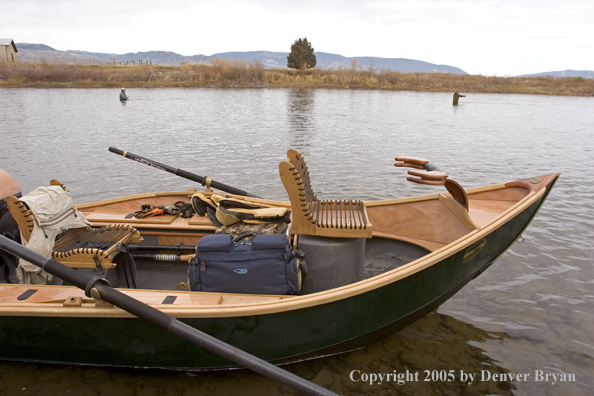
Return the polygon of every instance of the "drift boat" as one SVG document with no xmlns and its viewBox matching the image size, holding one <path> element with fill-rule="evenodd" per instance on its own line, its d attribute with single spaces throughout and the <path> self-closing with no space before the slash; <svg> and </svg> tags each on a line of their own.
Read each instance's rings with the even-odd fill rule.
<svg viewBox="0 0 594 396">
<path fill-rule="evenodd" d="M 138 219 L 130 215 L 146 204 L 158 207 L 178 202 L 190 204 L 197 190 L 148 193 L 76 205 L 95 227 L 113 227 L 115 223 L 131 226 L 142 236 L 125 244 L 134 261 L 81 264 L 76 270 L 102 276 L 123 293 L 235 347 L 275 364 L 289 363 L 351 351 L 398 331 L 432 311 L 494 263 L 523 233 L 542 205 L 558 177 L 558 173 L 465 190 L 424 160 L 398 157 L 397 166 L 412 167 L 410 181 L 446 186 L 447 191 L 418 197 L 372 201 L 320 201 L 313 192 L 303 157 L 292 149 L 278 168 L 291 201 L 279 201 L 250 197 L 249 201 L 293 210 L 287 234 L 296 248 L 304 249 L 309 273 L 299 295 L 274 295 L 187 291 L 188 260 L 198 242 L 218 229 L 208 217 L 195 214 L 188 218 L 176 213 Z M 111 304 L 93 298 L 74 286 L 17 284 L 8 257 L 4 252 L 0 289 L 0 359 L 78 365 L 156 368 L 193 371 L 236 368 L 235 363 L 152 325 Z M 4 202 L 21 198 L 19 185 L 5 172 L 0 172 L 0 233 L 15 239 L 15 228 Z M 165 166 L 137 156 L 135 160 L 169 171 Z M 204 194 L 211 195 L 215 183 L 206 179 Z M 118 151 L 130 159 L 132 154 Z M 231 194 L 239 200 L 248 198 Z"/>
</svg>

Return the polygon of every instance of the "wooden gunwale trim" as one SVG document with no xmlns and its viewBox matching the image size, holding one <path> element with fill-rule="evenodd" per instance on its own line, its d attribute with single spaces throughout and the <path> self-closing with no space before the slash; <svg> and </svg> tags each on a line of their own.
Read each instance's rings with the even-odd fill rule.
<svg viewBox="0 0 594 396">
<path fill-rule="evenodd" d="M 353 284 L 330 290 L 302 296 L 295 296 L 271 302 L 241 303 L 242 304 L 192 306 L 187 309 L 181 309 L 173 305 L 165 307 L 160 305 L 154 307 L 175 317 L 182 318 L 231 317 L 271 314 L 307 308 L 318 305 L 329 303 L 351 297 L 382 287 L 419 272 L 458 252 L 491 233 L 511 220 L 518 214 L 536 202 L 545 194 L 546 188 L 558 174 L 553 174 L 535 191 L 531 191 L 528 195 L 495 218 L 481 229 L 472 231 L 455 241 L 412 262 L 388 272 Z M 18 311 L 5 311 L 0 302 L 0 315 L 10 315 L 21 316 L 30 315 L 24 306 Z M 130 317 L 130 315 L 114 307 L 109 309 L 113 314 L 106 313 L 106 308 L 101 308 L 102 312 L 109 317 Z M 53 316 L 73 315 L 66 310 L 74 308 L 59 308 L 50 314 Z M 36 308 L 31 314 L 42 316 L 48 316 L 49 312 Z M 185 292 L 161 291 L 151 291 L 151 293 L 163 293 L 176 294 Z M 134 290 L 126 290 L 126 294 L 134 296 Z"/>
</svg>

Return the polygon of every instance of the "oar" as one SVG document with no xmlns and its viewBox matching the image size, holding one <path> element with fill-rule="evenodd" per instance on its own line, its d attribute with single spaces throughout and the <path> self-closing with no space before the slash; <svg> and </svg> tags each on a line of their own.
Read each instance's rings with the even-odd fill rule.
<svg viewBox="0 0 594 396">
<path fill-rule="evenodd" d="M 141 163 L 176 175 L 199 183 L 206 186 L 209 182 L 211 187 L 233 194 L 237 195 L 260 198 L 242 190 L 214 181 L 207 177 L 202 177 L 184 170 L 176 168 L 139 156 L 129 152 L 118 149 L 113 147 L 109 147 L 109 151 L 127 158 Z"/>
<path fill-rule="evenodd" d="M 393 166 L 400 167 L 409 167 L 414 169 L 408 171 L 408 174 L 416 177 L 407 177 L 407 180 L 416 183 L 428 185 L 444 185 L 447 190 L 454 198 L 454 199 L 468 211 L 469 209 L 469 204 L 467 195 L 462 186 L 454 180 L 448 178 L 447 174 L 443 172 L 434 165 L 429 163 L 426 159 L 414 157 L 395 157 L 396 162 Z M 424 170 L 427 172 L 421 172 L 417 170 Z"/>
<path fill-rule="evenodd" d="M 110 287 L 107 281 L 98 276 L 92 277 L 68 267 L 52 259 L 47 258 L 1 235 L 0 236 L 0 249 L 25 260 L 85 291 L 86 295 L 96 300 L 103 300 L 185 339 L 197 345 L 216 353 L 229 360 L 248 368 L 273 380 L 289 386 L 307 395 L 338 395 L 333 392 L 239 349 L 198 330 L 154 308 L 124 294 Z"/>
</svg>

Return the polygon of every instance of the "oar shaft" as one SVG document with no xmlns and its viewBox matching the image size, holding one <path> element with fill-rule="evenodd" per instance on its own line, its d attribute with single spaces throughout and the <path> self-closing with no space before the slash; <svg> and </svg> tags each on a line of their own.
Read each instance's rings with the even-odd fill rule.
<svg viewBox="0 0 594 396">
<path fill-rule="evenodd" d="M 134 315 L 215 353 L 227 359 L 250 369 L 271 379 L 289 386 L 307 395 L 336 395 L 335 393 L 235 347 L 232 346 L 186 324 L 152 307 L 122 293 L 101 282 L 100 277 L 91 277 L 66 266 L 52 259 L 47 258 L 5 237 L 0 234 L 0 248 L 11 254 L 26 260 L 45 270 L 45 271 L 66 281 L 85 291 L 88 296 L 106 301 Z"/>
<path fill-rule="evenodd" d="M 109 147 L 109 151 L 135 161 L 176 175 L 199 183 L 205 186 L 206 178 L 181 169 L 176 168 L 139 156 L 135 154 L 112 147 Z M 212 180 L 211 181 L 211 187 L 233 194 L 238 195 L 252 197 L 257 197 L 247 192 Z"/>
</svg>

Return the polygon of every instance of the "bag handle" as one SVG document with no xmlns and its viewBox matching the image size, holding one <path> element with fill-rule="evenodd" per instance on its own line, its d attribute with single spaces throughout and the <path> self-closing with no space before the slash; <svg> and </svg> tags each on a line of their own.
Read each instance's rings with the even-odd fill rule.
<svg viewBox="0 0 594 396">
<path fill-rule="evenodd" d="M 255 237 L 257 234 L 254 232 L 248 232 L 234 238 L 233 241 L 234 243 L 239 241 L 243 239 L 252 236 L 250 237 Z"/>
</svg>

